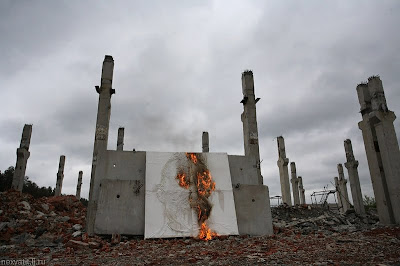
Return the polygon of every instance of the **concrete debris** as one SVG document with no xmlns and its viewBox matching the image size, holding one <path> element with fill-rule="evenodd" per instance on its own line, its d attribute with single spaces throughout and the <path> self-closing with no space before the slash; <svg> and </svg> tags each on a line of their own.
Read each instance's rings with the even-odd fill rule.
<svg viewBox="0 0 400 266">
<path fill-rule="evenodd" d="M 83 233 L 80 231 L 74 231 L 76 232 L 72 233 L 72 237 L 74 237 L 74 238 L 79 236 Z"/>
<path fill-rule="evenodd" d="M 31 210 L 31 207 L 29 203 L 25 201 L 21 201 L 20 204 L 23 205 L 23 208 L 28 211 Z"/>
<path fill-rule="evenodd" d="M 80 224 L 75 224 L 72 228 L 76 231 L 78 231 L 82 229 L 82 225 Z"/>
<path fill-rule="evenodd" d="M 372 212 L 368 213 L 364 216 L 357 215 L 354 211 L 350 210 L 343 214 L 336 212 L 326 210 L 319 207 L 314 207 L 310 205 L 301 205 L 293 207 L 290 207 L 286 205 L 280 205 L 279 207 L 271 208 L 273 219 L 273 224 L 275 229 L 275 233 L 280 233 L 285 228 L 289 228 L 296 233 L 305 234 L 320 232 L 326 234 L 330 234 L 334 232 L 350 232 L 368 230 L 379 227 L 379 217 Z"/>
<path fill-rule="evenodd" d="M 359 217 L 353 211 L 342 214 L 335 213 L 311 206 L 302 205 L 294 207 L 280 206 L 272 209 L 275 235 L 267 237 L 231 236 L 221 236 L 209 241 L 202 241 L 192 238 L 180 238 L 144 240 L 140 237 L 132 237 L 116 234 L 112 236 L 89 236 L 85 230 L 85 207 L 73 196 L 66 196 L 35 199 L 28 195 L 15 192 L 0 193 L 0 208 L 4 211 L 4 215 L 0 216 L 0 259 L 34 258 L 44 260 L 47 265 L 141 265 L 145 264 L 160 265 L 189 265 L 193 264 L 208 265 L 272 265 L 281 264 L 290 265 L 294 264 L 307 265 L 352 265 L 356 264 L 393 265 L 400 262 L 400 227 L 385 227 L 379 224 L 377 215 L 369 213 L 364 217 Z M 20 201 L 27 201 L 31 207 L 28 215 L 21 215 L 18 211 L 24 208 Z M 42 217 L 36 219 L 38 211 L 44 213 Z M 48 204 L 47 212 L 41 205 Z M 19 225 L 22 220 L 28 221 Z"/>
</svg>

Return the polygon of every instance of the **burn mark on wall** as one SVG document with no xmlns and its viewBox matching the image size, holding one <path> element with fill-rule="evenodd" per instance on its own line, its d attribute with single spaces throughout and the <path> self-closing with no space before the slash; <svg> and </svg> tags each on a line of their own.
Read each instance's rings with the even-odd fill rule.
<svg viewBox="0 0 400 266">
<path fill-rule="evenodd" d="M 186 153 L 186 161 L 179 163 L 178 162 L 176 179 L 178 183 L 182 188 L 190 190 L 189 197 L 189 201 L 191 208 L 195 210 L 197 214 L 197 221 L 200 228 L 198 237 L 203 240 L 209 240 L 218 235 L 207 226 L 207 220 L 211 214 L 212 206 L 208 199 L 213 191 L 215 190 L 215 183 L 207 165 L 205 157 L 200 153 Z"/>
</svg>

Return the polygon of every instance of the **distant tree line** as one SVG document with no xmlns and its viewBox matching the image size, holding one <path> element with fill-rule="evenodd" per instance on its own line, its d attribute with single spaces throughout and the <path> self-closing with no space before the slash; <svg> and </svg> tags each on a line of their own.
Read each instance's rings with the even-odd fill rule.
<svg viewBox="0 0 400 266">
<path fill-rule="evenodd" d="M 35 198 L 54 196 L 55 190 L 50 187 L 40 187 L 34 182 L 30 180 L 28 176 L 25 176 L 24 180 L 24 184 L 22 192 L 30 194 Z M 2 192 L 11 189 L 14 172 L 14 168 L 15 167 L 11 166 L 6 170 L 5 169 L 4 173 L 0 173 L 0 191 Z"/>
<path fill-rule="evenodd" d="M 40 187 L 34 182 L 30 180 L 28 176 L 25 176 L 24 180 L 24 184 L 22 192 L 25 193 L 31 194 L 34 198 L 47 197 L 54 196 L 56 190 L 49 186 L 50 187 Z M 0 171 L 0 192 L 3 192 L 8 190 L 11 189 L 13 177 L 14 175 L 14 167 L 10 166 L 8 169 L 3 172 Z M 88 207 L 88 200 L 84 198 L 81 198 L 80 200 L 84 206 Z"/>
</svg>

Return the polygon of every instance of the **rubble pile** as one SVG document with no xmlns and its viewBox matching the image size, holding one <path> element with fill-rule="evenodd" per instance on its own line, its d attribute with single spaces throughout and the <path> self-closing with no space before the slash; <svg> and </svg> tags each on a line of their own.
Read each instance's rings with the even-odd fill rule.
<svg viewBox="0 0 400 266">
<path fill-rule="evenodd" d="M 288 230 L 292 230 L 296 233 L 307 234 L 317 232 L 321 232 L 328 235 L 337 232 L 353 232 L 357 231 L 370 230 L 380 226 L 379 223 L 379 217 L 371 211 L 364 218 L 358 215 L 352 210 L 348 210 L 344 215 L 338 212 L 326 210 L 327 209 L 312 205 L 299 205 L 295 206 L 281 205 L 271 209 L 273 220 L 274 230 L 276 234 Z"/>
<path fill-rule="evenodd" d="M 86 209 L 81 202 L 73 196 L 63 196 L 35 199 L 30 194 L 24 194 L 14 191 L 10 191 L 0 193 L 0 243 L 3 245 L 20 245 L 36 247 L 57 247 L 59 243 L 63 244 L 81 235 L 85 224 Z"/>
<path fill-rule="evenodd" d="M 274 265 L 278 264 L 323 265 L 352 265 L 356 264 L 371 265 L 394 265 L 400 262 L 400 227 L 385 227 L 376 222 L 376 217 L 371 214 L 365 218 L 357 217 L 353 212 L 342 215 L 329 212 L 322 209 L 305 206 L 291 207 L 282 206 L 272 209 L 275 235 L 267 237 L 229 236 L 219 236 L 209 241 L 191 238 L 156 239 L 144 240 L 140 237 L 131 237 L 118 235 L 89 237 L 85 232 L 85 207 L 73 196 L 65 196 L 35 199 L 28 195 L 15 192 L 0 193 L 0 264 L 4 261 L 16 264 L 22 259 L 34 259 L 49 265 L 141 265 L 145 264 L 156 265 Z"/>
</svg>

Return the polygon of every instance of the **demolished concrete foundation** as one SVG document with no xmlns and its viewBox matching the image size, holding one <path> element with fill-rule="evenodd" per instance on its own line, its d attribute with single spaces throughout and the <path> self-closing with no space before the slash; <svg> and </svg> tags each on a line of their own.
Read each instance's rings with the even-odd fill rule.
<svg viewBox="0 0 400 266">
<path fill-rule="evenodd" d="M 246 71 L 242 74 L 243 100 L 244 111 L 242 115 L 245 151 L 245 156 L 229 155 L 225 153 L 209 153 L 207 133 L 203 135 L 202 153 L 169 153 L 138 151 L 107 150 L 107 146 L 111 105 L 111 95 L 115 92 L 112 86 L 114 59 L 107 55 L 104 60 L 100 87 L 96 86 L 99 98 L 94 146 L 87 218 L 87 231 L 89 235 L 98 234 L 115 234 L 142 235 L 146 238 L 161 237 L 193 236 L 196 231 L 199 238 L 203 240 L 201 233 L 211 234 L 232 234 L 269 235 L 273 234 L 268 187 L 263 185 L 260 167 L 258 135 L 255 104 L 254 87 L 252 71 Z M 233 227 L 227 231 L 218 228 L 216 221 L 232 217 L 222 223 Z M 154 224 L 154 222 L 161 222 L 162 231 L 154 230 L 160 226 Z M 224 194 L 229 185 L 232 197 Z M 228 211 L 228 217 L 223 215 L 223 210 Z M 209 228 L 203 232 L 203 225 Z M 233 207 L 228 210 L 228 205 Z"/>
</svg>

